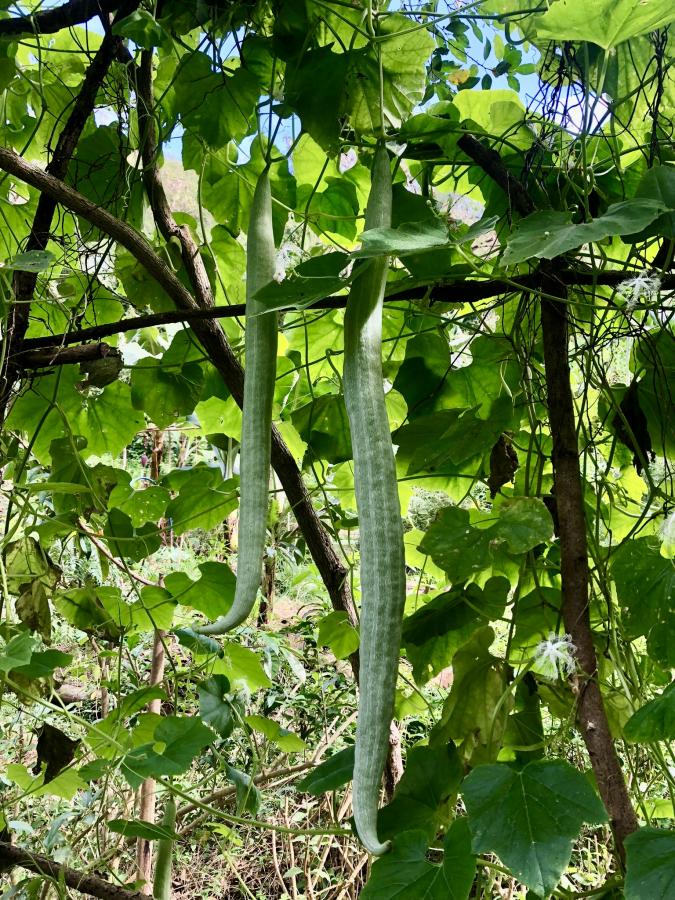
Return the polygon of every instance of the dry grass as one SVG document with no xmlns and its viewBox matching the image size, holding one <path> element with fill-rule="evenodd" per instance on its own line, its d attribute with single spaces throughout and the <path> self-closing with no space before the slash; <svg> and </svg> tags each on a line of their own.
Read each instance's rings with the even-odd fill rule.
<svg viewBox="0 0 675 900">
<path fill-rule="evenodd" d="M 240 828 L 230 833 L 226 827 L 211 825 L 195 833 L 183 852 L 177 851 L 173 887 L 175 898 L 182 900 L 214 900 L 224 898 L 236 900 L 356 900 L 365 881 L 368 859 L 355 840 L 347 836 L 291 834 L 283 831 Z M 294 831 L 325 827 L 346 826 L 351 810 L 351 798 L 348 792 L 338 807 L 333 807 L 331 798 L 302 800 L 290 789 L 279 800 L 276 813 L 264 817 L 269 824 Z"/>
</svg>

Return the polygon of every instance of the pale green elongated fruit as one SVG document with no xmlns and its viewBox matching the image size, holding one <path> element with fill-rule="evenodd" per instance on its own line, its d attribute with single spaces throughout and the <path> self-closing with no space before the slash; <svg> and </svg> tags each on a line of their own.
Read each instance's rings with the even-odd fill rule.
<svg viewBox="0 0 675 900">
<path fill-rule="evenodd" d="M 275 387 L 278 334 L 278 317 L 276 312 L 265 312 L 261 303 L 255 299 L 255 293 L 274 278 L 276 260 L 272 220 L 272 206 L 269 174 L 266 169 L 259 178 L 253 198 L 247 242 L 247 294 L 245 328 L 245 375 L 240 462 L 239 548 L 235 596 L 231 608 L 212 624 L 197 629 L 201 634 L 214 635 L 223 634 L 243 622 L 251 612 L 261 581 L 262 563 L 265 546 L 268 507 L 273 396 Z"/>
<path fill-rule="evenodd" d="M 172 869 L 174 840 L 167 838 L 163 838 L 158 841 L 158 845 L 153 886 L 153 900 L 172 900 Z M 170 796 L 166 804 L 161 824 L 170 831 L 174 831 L 176 820 L 176 802 L 173 796 Z"/>
<path fill-rule="evenodd" d="M 405 592 L 404 544 L 394 456 L 384 394 L 382 367 L 382 310 L 388 263 L 387 258 L 377 258 L 354 279 L 347 304 L 344 325 L 344 357 L 343 386 L 352 439 L 356 501 L 359 516 L 361 605 L 360 628 L 360 688 L 353 784 L 353 806 L 356 829 L 363 844 L 370 853 L 380 855 L 388 850 L 388 844 L 380 842 L 377 833 L 377 816 L 382 775 L 388 752 L 390 728 L 393 713 Z M 390 165 L 386 149 L 382 146 L 376 150 L 371 179 L 371 189 L 366 212 L 366 229 L 390 226 L 392 197 Z"/>
</svg>

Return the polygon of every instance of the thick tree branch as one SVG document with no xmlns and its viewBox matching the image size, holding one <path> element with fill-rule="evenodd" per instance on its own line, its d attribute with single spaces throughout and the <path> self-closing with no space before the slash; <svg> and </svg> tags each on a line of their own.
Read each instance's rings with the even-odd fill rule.
<svg viewBox="0 0 675 900">
<path fill-rule="evenodd" d="M 121 0 L 70 0 L 60 6 L 40 10 L 33 15 L 21 16 L 0 20 L 0 37 L 17 36 L 24 34 L 50 34 L 75 25 L 81 24 L 101 14 L 115 11 L 121 4 Z"/>
<path fill-rule="evenodd" d="M 521 215 L 525 216 L 535 211 L 535 206 L 521 182 L 506 168 L 498 152 L 482 143 L 468 133 L 463 135 L 458 139 L 457 146 L 477 165 L 502 189 L 507 196 L 510 206 Z"/>
<path fill-rule="evenodd" d="M 33 873 L 51 878 L 58 882 L 61 878 L 68 887 L 102 900 L 146 900 L 141 893 L 123 888 L 110 883 L 94 875 L 88 875 L 65 866 L 44 855 L 33 853 L 3 841 L 0 844 L 0 872 L 16 867 L 21 867 Z"/>
<path fill-rule="evenodd" d="M 245 303 L 201 309 L 172 311 L 139 316 L 65 333 L 24 340 L 23 351 L 32 351 L 45 348 L 54 350 L 70 345 L 99 340 L 118 334 L 132 332 L 144 328 L 183 322 L 188 324 L 199 320 L 242 317 L 245 313 Z M 517 292 L 528 291 L 541 288 L 543 277 L 541 271 L 530 274 L 518 276 L 511 280 L 493 279 L 482 281 L 474 280 L 438 283 L 433 285 L 409 287 L 405 290 L 392 285 L 384 302 L 395 303 L 419 300 L 427 300 L 438 303 L 469 303 Z M 593 285 L 615 287 L 631 277 L 629 272 L 609 271 L 596 273 L 571 269 L 562 269 L 557 276 L 560 282 L 566 285 L 581 287 Z M 347 298 L 344 294 L 327 297 L 310 305 L 305 311 L 309 312 L 344 308 Z M 675 275 L 669 275 L 662 279 L 662 290 L 675 290 Z"/>
<path fill-rule="evenodd" d="M 119 351 L 104 343 L 92 343 L 69 347 L 62 347 L 54 346 L 34 350 L 25 348 L 13 359 L 18 369 L 39 369 L 70 364 L 76 364 L 103 359 L 109 356 L 120 356 Z"/>
<path fill-rule="evenodd" d="M 198 308 L 191 294 L 170 268 L 155 252 L 147 240 L 132 227 L 98 206 L 71 187 L 34 164 L 28 162 L 11 150 L 0 146 L 0 168 L 22 181 L 47 194 L 55 201 L 101 230 L 128 250 L 156 281 L 180 309 L 193 310 Z"/>
<path fill-rule="evenodd" d="M 114 58 L 121 40 L 108 29 L 89 67 L 66 122 L 60 134 L 51 159 L 46 166 L 46 173 L 60 180 L 64 178 L 83 129 L 94 109 L 98 92 Z M 37 273 L 17 271 L 13 281 L 13 300 L 9 313 L 5 337 L 4 360 L 3 370 L 0 374 L 0 423 L 4 420 L 11 390 L 17 375 L 13 359 L 22 346 L 29 322 L 32 299 L 37 281 Z M 43 192 L 38 202 L 31 230 L 24 249 L 30 251 L 45 249 L 50 237 L 50 231 L 56 206 L 56 199 Z M 125 0 L 114 5 L 120 7 L 120 16 L 128 15 L 138 4 L 138 0 Z M 102 7 L 96 3 L 96 12 L 101 12 Z"/>
<path fill-rule="evenodd" d="M 624 863 L 624 839 L 637 829 L 638 825 L 613 741 L 598 681 L 598 667 L 589 615 L 589 569 L 582 480 L 579 462 L 579 450 L 569 363 L 567 289 L 554 272 L 562 261 L 554 260 L 542 267 L 541 316 L 548 413 L 553 445 L 552 458 L 560 542 L 562 600 L 562 614 L 565 628 L 575 644 L 579 673 L 571 680 L 577 703 L 576 719 L 589 755 L 600 793 L 610 817 L 618 858 Z M 463 150 L 507 192 L 514 208 L 522 214 L 528 214 L 536 208 L 521 183 L 507 171 L 497 154 L 466 134 L 459 142 Z"/>
</svg>

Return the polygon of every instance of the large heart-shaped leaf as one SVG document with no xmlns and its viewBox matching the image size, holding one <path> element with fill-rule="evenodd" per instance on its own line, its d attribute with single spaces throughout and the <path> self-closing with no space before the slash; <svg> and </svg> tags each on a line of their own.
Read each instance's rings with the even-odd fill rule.
<svg viewBox="0 0 675 900">
<path fill-rule="evenodd" d="M 378 834 L 385 839 L 405 831 L 423 830 L 428 840 L 432 840 L 441 825 L 446 824 L 450 817 L 463 772 L 462 763 L 453 743 L 434 745 L 418 744 L 408 751 L 405 770 L 391 802 L 380 811 L 378 818 Z"/>
<path fill-rule="evenodd" d="M 535 19 L 537 36 L 545 40 L 564 41 L 589 41 L 603 48 L 608 49 L 630 39 L 666 26 L 675 19 L 675 8 L 670 0 L 595 0 L 590 4 L 584 0 L 558 0 L 551 4 L 547 12 Z"/>
<path fill-rule="evenodd" d="M 201 723 L 198 717 L 170 716 L 161 719 L 153 733 L 153 743 L 143 744 L 126 754 L 122 766 L 122 772 L 131 786 L 137 788 L 146 777 L 174 776 L 186 771 L 197 754 L 215 739 L 215 732 Z M 154 749 L 159 746 L 162 750 Z"/>
<path fill-rule="evenodd" d="M 464 781 L 462 791 L 469 818 L 475 852 L 494 852 L 533 892 L 547 896 L 556 886 L 570 859 L 573 840 L 578 836 L 583 824 L 601 824 L 607 820 L 607 815 L 599 798 L 584 775 L 562 760 L 542 760 L 530 763 L 520 770 L 504 763 L 477 767 Z"/>
</svg>

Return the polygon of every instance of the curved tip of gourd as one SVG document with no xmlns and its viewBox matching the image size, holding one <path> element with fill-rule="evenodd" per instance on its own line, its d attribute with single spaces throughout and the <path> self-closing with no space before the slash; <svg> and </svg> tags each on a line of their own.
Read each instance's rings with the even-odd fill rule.
<svg viewBox="0 0 675 900">
<path fill-rule="evenodd" d="M 358 836 L 365 849 L 373 856 L 381 856 L 388 852 L 391 845 L 390 841 L 380 841 L 377 834 L 376 821 L 377 815 L 373 816 L 364 816 L 358 808 L 358 802 L 354 811 L 354 822 Z"/>
<path fill-rule="evenodd" d="M 372 855 L 377 857 L 382 856 L 390 850 L 391 846 L 391 841 L 386 841 L 382 842 L 378 839 L 376 831 L 370 832 L 372 833 L 364 834 L 359 833 L 360 840 L 367 852 Z"/>
<path fill-rule="evenodd" d="M 237 618 L 226 615 L 220 617 L 213 623 L 206 625 L 195 625 L 192 630 L 200 635 L 209 636 L 216 636 L 225 634 L 237 626 L 241 622 Z"/>
</svg>

